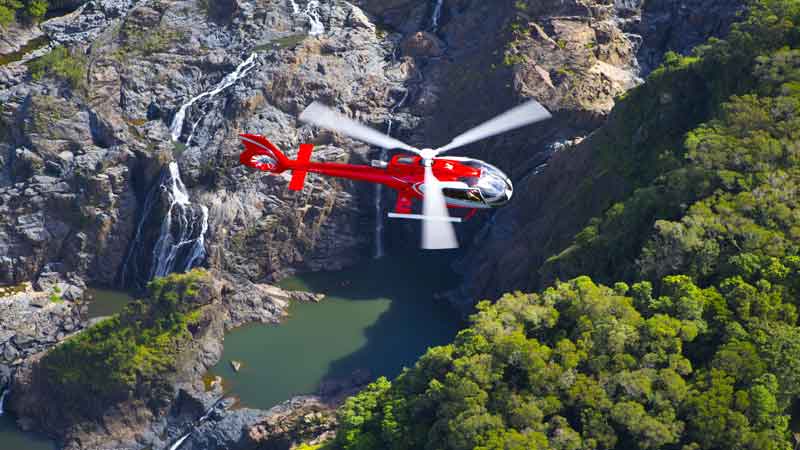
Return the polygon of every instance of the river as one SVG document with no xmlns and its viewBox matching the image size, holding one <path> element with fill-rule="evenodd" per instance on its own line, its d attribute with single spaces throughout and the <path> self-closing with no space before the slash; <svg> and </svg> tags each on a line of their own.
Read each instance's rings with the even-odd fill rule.
<svg viewBox="0 0 800 450">
<path fill-rule="evenodd" d="M 463 324 L 456 313 L 442 302 L 433 300 L 434 293 L 453 287 L 458 281 L 449 268 L 450 256 L 446 253 L 390 255 L 380 260 L 368 260 L 357 266 L 342 271 L 313 273 L 284 280 L 281 284 L 283 288 L 324 293 L 327 297 L 321 303 L 295 303 L 290 308 L 290 317 L 280 325 L 249 325 L 227 333 L 222 359 L 210 374 L 223 376 L 227 394 L 240 397 L 242 405 L 265 409 L 297 395 L 317 392 L 322 381 L 347 379 L 355 370 L 368 371 L 372 378 L 382 375 L 394 377 L 406 366 L 411 365 L 428 347 L 450 342 Z M 16 427 L 13 416 L 7 413 L 0 417 L 0 450 L 54 450 L 54 444 L 40 436 L 22 432 Z M 88 291 L 92 298 L 89 308 L 89 317 L 106 316 L 120 312 L 133 298 L 124 292 L 93 288 Z M 243 365 L 239 372 L 233 372 L 230 360 L 242 361 Z"/>
<path fill-rule="evenodd" d="M 222 358 L 211 374 L 223 377 L 226 393 L 239 397 L 244 406 L 266 409 L 297 395 L 317 392 L 322 381 L 347 379 L 356 370 L 367 371 L 373 379 L 381 375 L 393 377 L 400 373 L 402 367 L 411 365 L 429 347 L 450 342 L 462 324 L 455 311 L 439 301 L 433 300 L 434 294 L 453 286 L 457 280 L 449 268 L 448 254 L 427 254 L 390 255 L 380 260 L 369 260 L 355 267 L 341 271 L 313 273 L 285 280 L 280 284 L 283 288 L 309 290 L 327 295 L 320 304 L 292 304 L 289 318 L 280 325 L 251 325 L 234 330 L 226 336 Z M 229 363 L 233 360 L 243 363 L 240 372 L 235 372 Z"/>
</svg>

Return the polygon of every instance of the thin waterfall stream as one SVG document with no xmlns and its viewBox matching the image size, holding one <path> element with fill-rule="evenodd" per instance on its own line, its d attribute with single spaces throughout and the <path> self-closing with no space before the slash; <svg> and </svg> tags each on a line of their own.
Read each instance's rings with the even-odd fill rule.
<svg viewBox="0 0 800 450">
<path fill-rule="evenodd" d="M 250 70 L 255 67 L 257 54 L 254 51 L 250 56 L 237 66 L 235 70 L 227 75 L 216 85 L 210 90 L 197 95 L 181 106 L 175 115 L 171 123 L 170 129 L 172 140 L 178 142 L 182 133 L 185 120 L 190 108 L 196 103 L 205 99 L 211 99 L 247 75 Z M 194 134 L 194 131 L 200 119 L 193 125 L 190 137 Z M 186 144 L 190 145 L 190 140 L 186 140 Z"/>
<path fill-rule="evenodd" d="M 374 258 L 379 259 L 385 256 L 384 241 L 383 236 L 385 227 L 383 213 L 383 185 L 376 183 L 375 190 L 375 219 L 376 223 L 375 228 L 375 249 Z M 386 134 L 390 136 L 392 135 L 395 112 L 404 105 L 408 98 L 410 90 L 406 90 L 403 97 L 390 109 L 387 121 L 387 130 Z M 388 150 L 381 149 L 379 159 L 385 162 L 388 158 Z M 395 56 L 393 52 L 393 63 Z"/>
<path fill-rule="evenodd" d="M 321 20 L 319 13 L 320 3 L 316 0 L 311 0 L 307 3 L 305 8 L 302 10 L 295 0 L 289 0 L 293 11 L 293 15 L 305 17 L 309 22 L 310 26 L 309 35 L 316 36 L 323 34 L 325 31 L 325 27 Z"/>
<path fill-rule="evenodd" d="M 10 389 L 5 389 L 0 395 L 0 415 L 1 417 L 4 413 L 4 402 L 7 395 L 10 391 Z"/>
<path fill-rule="evenodd" d="M 169 450 L 178 450 L 183 443 L 190 437 L 195 430 L 197 426 L 207 420 L 220 403 L 222 399 L 221 398 L 212 404 L 212 405 L 205 413 L 205 414 L 198 419 L 193 423 L 191 425 L 190 431 L 184 434 L 179 438 L 170 446 Z"/>
<path fill-rule="evenodd" d="M 434 7 L 431 23 L 431 28 L 433 32 L 438 31 L 439 23 L 441 16 L 443 4 L 444 0 L 436 0 L 436 3 Z"/>
</svg>

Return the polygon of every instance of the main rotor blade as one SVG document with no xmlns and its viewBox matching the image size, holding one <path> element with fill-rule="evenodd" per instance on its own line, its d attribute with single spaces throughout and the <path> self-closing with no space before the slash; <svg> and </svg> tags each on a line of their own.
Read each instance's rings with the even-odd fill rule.
<svg viewBox="0 0 800 450">
<path fill-rule="evenodd" d="M 400 141 L 390 137 L 343 115 L 318 102 L 313 102 L 299 115 L 299 120 L 323 128 L 334 131 L 369 144 L 386 149 L 402 149 L 419 154 L 418 150 Z"/>
<path fill-rule="evenodd" d="M 441 219 L 449 217 L 446 201 L 439 181 L 435 177 L 433 173 L 432 167 L 426 165 L 425 169 L 423 207 L 423 217 L 422 232 L 422 249 L 445 249 L 458 248 L 458 243 L 452 223 Z"/>
<path fill-rule="evenodd" d="M 527 125 L 548 119 L 552 116 L 544 107 L 535 100 L 531 100 L 508 111 L 456 137 L 447 145 L 436 150 L 436 155 L 495 135 L 496 135 Z"/>
</svg>

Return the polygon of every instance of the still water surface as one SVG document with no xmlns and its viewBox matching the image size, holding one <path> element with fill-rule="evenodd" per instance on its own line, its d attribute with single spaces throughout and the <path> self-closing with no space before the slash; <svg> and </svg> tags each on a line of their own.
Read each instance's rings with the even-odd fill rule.
<svg viewBox="0 0 800 450">
<path fill-rule="evenodd" d="M 30 433 L 24 433 L 19 430 L 16 425 L 16 419 L 11 415 L 6 412 L 4 415 L 0 416 L 0 449 L 7 450 L 54 450 L 56 447 L 54 443 L 43 437 Z"/>
<path fill-rule="evenodd" d="M 134 297 L 129 293 L 125 291 L 116 290 L 101 288 L 90 288 L 86 290 L 89 298 L 88 318 L 93 318 L 110 316 L 116 314 L 121 313 L 125 306 L 134 300 Z"/>
<path fill-rule="evenodd" d="M 285 280 L 281 284 L 283 288 L 309 290 L 326 294 L 327 298 L 318 304 L 297 303 L 291 306 L 289 318 L 280 325 L 251 325 L 232 331 L 226 337 L 222 359 L 210 374 L 222 376 L 228 393 L 239 397 L 246 407 L 268 408 L 297 395 L 317 392 L 321 381 L 346 379 L 356 370 L 367 370 L 373 378 L 382 375 L 393 377 L 400 373 L 403 366 L 410 366 L 429 347 L 450 342 L 462 324 L 455 311 L 433 297 L 435 293 L 452 287 L 457 281 L 449 268 L 450 257 L 445 254 L 394 255 L 378 260 L 369 261 L 343 271 L 306 274 Z M 243 362 L 242 368 L 236 373 L 231 366 L 231 360 Z"/>
</svg>

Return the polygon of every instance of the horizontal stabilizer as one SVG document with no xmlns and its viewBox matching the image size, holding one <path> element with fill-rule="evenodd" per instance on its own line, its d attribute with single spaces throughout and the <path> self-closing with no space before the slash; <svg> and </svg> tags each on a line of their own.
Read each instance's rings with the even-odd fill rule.
<svg viewBox="0 0 800 450">
<path fill-rule="evenodd" d="M 427 216 L 419 214 L 410 214 L 396 213 L 390 212 L 387 217 L 394 218 L 406 219 L 421 220 L 440 221 L 451 222 L 455 222 L 457 223 L 462 222 L 462 219 L 458 217 L 434 216 Z"/>
</svg>

